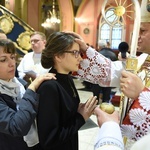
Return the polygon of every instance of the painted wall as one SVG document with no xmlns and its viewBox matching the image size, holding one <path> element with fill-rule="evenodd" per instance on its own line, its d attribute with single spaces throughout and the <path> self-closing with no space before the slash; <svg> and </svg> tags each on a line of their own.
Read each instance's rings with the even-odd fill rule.
<svg viewBox="0 0 150 150">
<path fill-rule="evenodd" d="M 28 0 L 27 9 L 27 22 L 30 26 L 36 30 L 38 30 L 39 26 L 39 11 L 42 11 L 40 10 L 39 9 L 39 1 L 41 0 L 36 0 L 36 3 L 35 0 Z"/>
<path fill-rule="evenodd" d="M 75 23 L 75 31 L 81 35 L 88 44 L 95 46 L 93 47 L 97 47 L 98 35 L 99 24 L 99 20 L 101 16 L 101 11 L 104 0 L 84 0 L 81 5 L 76 16 L 77 20 Z M 126 22 L 126 23 L 124 27 L 124 33 L 123 40 L 129 43 L 130 43 L 131 39 L 132 29 L 133 31 L 133 25 L 134 21 L 130 19 L 125 15 L 124 14 L 124 18 Z M 112 0 L 109 0 L 108 3 L 109 4 L 105 7 L 108 7 L 116 5 L 116 1 Z M 131 1 L 126 1 L 126 4 L 124 5 L 130 5 Z M 87 30 L 85 29 L 89 29 L 89 33 L 83 32 Z M 123 1 L 122 2 L 123 4 Z"/>
<path fill-rule="evenodd" d="M 74 31 L 81 35 L 84 38 L 85 42 L 96 47 L 98 38 L 99 20 L 101 16 L 101 10 L 104 0 L 82 0 L 82 2 L 80 6 L 76 15 L 77 16 L 74 16 L 73 9 L 72 1 L 70 0 L 58 0 L 59 5 L 61 22 L 60 26 L 60 30 L 63 31 L 65 30 Z M 42 1 L 38 0 L 28 0 L 21 0 L 25 2 L 26 6 L 24 13 L 28 15 L 25 15 L 21 14 L 22 18 L 24 18 L 29 25 L 36 30 L 43 31 L 42 26 L 41 28 L 42 19 L 41 15 L 42 7 L 41 9 Z M 127 17 L 125 17 L 126 23 L 126 25 L 124 29 L 125 33 L 124 34 L 124 39 L 125 41 L 130 42 L 133 26 L 134 21 L 132 21 Z M 13 12 L 15 12 L 15 0 L 10 0 L 9 3 L 10 3 L 8 7 Z M 117 2 L 113 0 L 109 0 L 109 4 L 111 5 Z M 128 5 L 131 1 L 126 1 Z M 75 22 L 74 18 L 78 19 Z M 19 12 L 23 13 L 22 11 Z M 21 5 L 23 4 L 22 2 Z"/>
<path fill-rule="evenodd" d="M 73 31 L 74 29 L 74 19 L 73 6 L 71 0 L 58 0 L 60 12 L 61 23 L 60 28 L 61 31 L 68 30 Z"/>
<path fill-rule="evenodd" d="M 85 41 L 91 45 L 96 46 L 97 36 L 98 24 L 99 20 L 98 20 L 101 9 L 102 4 L 102 0 L 86 0 L 84 1 L 83 1 L 77 13 L 76 17 L 77 19 L 75 23 L 75 31 L 81 35 L 84 39 Z"/>
</svg>

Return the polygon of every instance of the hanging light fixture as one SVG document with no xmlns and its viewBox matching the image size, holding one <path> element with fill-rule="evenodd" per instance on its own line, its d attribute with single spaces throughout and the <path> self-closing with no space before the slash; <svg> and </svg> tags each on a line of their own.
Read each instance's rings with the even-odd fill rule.
<svg viewBox="0 0 150 150">
<path fill-rule="evenodd" d="M 52 10 L 47 10 L 47 17 L 44 23 L 40 24 L 45 28 L 51 28 L 51 26 L 57 24 L 55 23 L 59 24 L 61 22 L 57 14 L 58 14 L 55 7 L 56 3 L 55 5 L 55 0 L 53 0 L 52 6 Z"/>
</svg>

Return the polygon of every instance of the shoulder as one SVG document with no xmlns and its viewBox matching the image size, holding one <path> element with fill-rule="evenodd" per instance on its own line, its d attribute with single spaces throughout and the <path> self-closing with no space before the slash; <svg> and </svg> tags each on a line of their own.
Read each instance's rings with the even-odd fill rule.
<svg viewBox="0 0 150 150">
<path fill-rule="evenodd" d="M 49 89 L 47 90 L 51 89 L 56 88 L 60 86 L 58 82 L 56 80 L 50 79 L 52 80 L 47 80 L 43 82 L 42 83 L 39 87 L 38 90 L 39 91 L 43 89 L 46 89 L 44 90 Z"/>
<path fill-rule="evenodd" d="M 109 52 L 114 53 L 114 51 L 110 48 L 103 48 L 99 51 L 100 53 L 106 51 L 104 52 Z"/>
<path fill-rule="evenodd" d="M 30 57 L 34 56 L 33 55 L 33 52 L 28 52 L 30 53 L 25 54 L 23 58 Z"/>
</svg>

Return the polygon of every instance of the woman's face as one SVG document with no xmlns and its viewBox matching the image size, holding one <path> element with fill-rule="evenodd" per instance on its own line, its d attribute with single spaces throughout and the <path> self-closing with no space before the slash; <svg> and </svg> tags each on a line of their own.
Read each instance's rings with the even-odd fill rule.
<svg viewBox="0 0 150 150">
<path fill-rule="evenodd" d="M 15 58 L 15 54 L 4 53 L 4 48 L 0 46 L 0 79 L 7 81 L 8 81 L 14 77 L 15 75 L 15 69 L 16 65 L 15 67 L 16 62 Z"/>
<path fill-rule="evenodd" d="M 77 43 L 74 43 L 71 49 L 67 50 L 63 55 L 59 56 L 59 58 L 55 60 L 58 60 L 54 62 L 56 62 L 56 65 L 55 66 L 58 72 L 61 73 L 67 74 L 72 71 L 77 71 L 79 68 L 80 61 L 82 60 L 80 53 L 79 46 Z"/>
</svg>

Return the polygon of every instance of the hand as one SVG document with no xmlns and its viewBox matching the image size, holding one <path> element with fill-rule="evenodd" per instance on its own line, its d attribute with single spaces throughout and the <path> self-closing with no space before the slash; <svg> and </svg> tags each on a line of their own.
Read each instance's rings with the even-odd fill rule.
<svg viewBox="0 0 150 150">
<path fill-rule="evenodd" d="M 77 42 L 79 44 L 80 48 L 80 50 L 84 52 L 88 49 L 88 45 L 84 42 L 83 38 L 78 34 L 74 32 L 70 31 L 63 31 L 66 33 L 70 34 L 75 37 L 75 42 Z"/>
<path fill-rule="evenodd" d="M 29 86 L 28 89 L 30 89 L 34 91 L 38 90 L 37 89 L 44 80 L 56 79 L 55 74 L 49 73 L 45 73 L 47 74 L 41 75 L 37 77 L 36 78 Z"/>
<path fill-rule="evenodd" d="M 24 80 L 29 83 L 31 83 L 33 81 L 31 77 L 29 77 L 31 76 L 27 74 L 23 77 L 23 81 Z M 32 81 L 31 82 L 31 80 L 32 80 Z"/>
<path fill-rule="evenodd" d="M 30 83 L 36 78 L 36 74 L 25 73 L 27 74 L 25 75 L 24 80 Z"/>
<path fill-rule="evenodd" d="M 130 98 L 134 99 L 138 98 L 139 94 L 141 93 L 144 88 L 144 86 L 141 79 L 136 75 L 130 72 L 126 71 L 122 71 L 121 75 L 123 76 L 120 78 L 120 82 L 121 90 L 124 94 L 126 96 Z"/>
<path fill-rule="evenodd" d="M 119 113 L 116 111 L 115 111 L 111 114 L 109 114 L 103 111 L 98 107 L 100 106 L 97 106 L 94 111 L 94 113 L 97 117 L 97 121 L 99 126 L 101 127 L 102 124 L 109 121 L 113 121 L 119 124 Z"/>
<path fill-rule="evenodd" d="M 93 114 L 95 108 L 97 103 L 98 103 L 97 97 L 95 95 L 94 97 L 92 96 L 93 97 L 89 98 L 87 102 L 83 104 L 84 103 L 80 103 L 78 108 L 78 112 L 84 117 L 85 121 Z"/>
<path fill-rule="evenodd" d="M 27 73 L 27 75 L 31 77 L 33 80 L 37 77 L 36 74 Z"/>
</svg>

